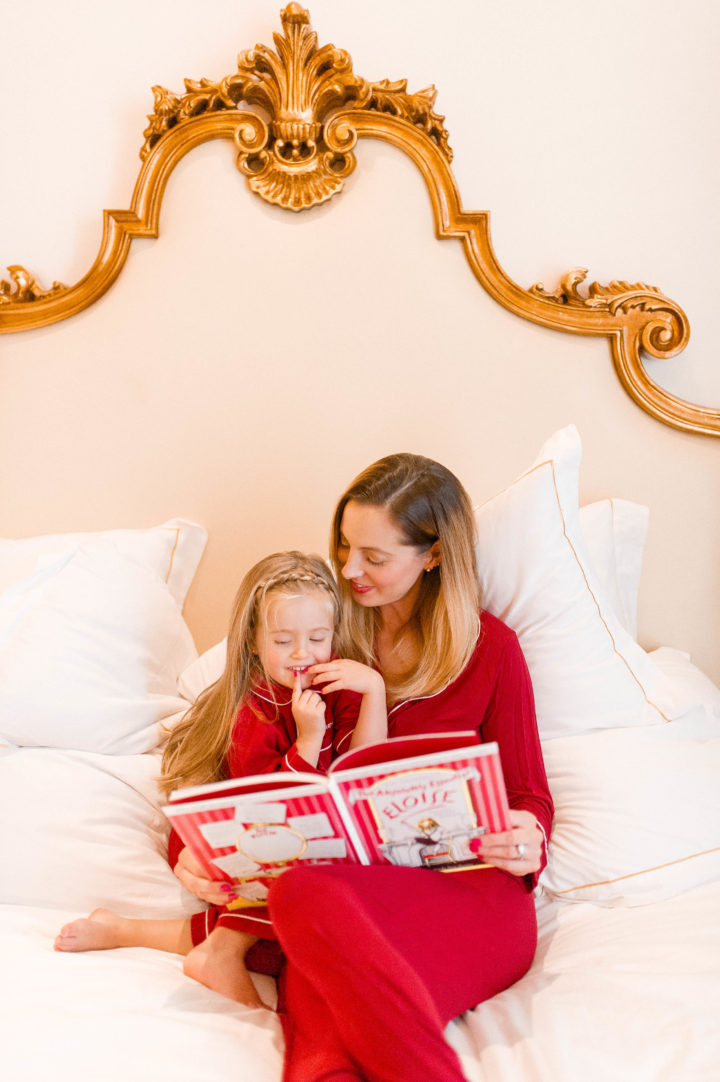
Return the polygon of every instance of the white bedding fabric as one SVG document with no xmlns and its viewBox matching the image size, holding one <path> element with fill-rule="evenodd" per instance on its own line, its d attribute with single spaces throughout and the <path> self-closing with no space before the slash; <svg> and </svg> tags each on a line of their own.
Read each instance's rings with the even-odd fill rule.
<svg viewBox="0 0 720 1082">
<path fill-rule="evenodd" d="M 540 944 L 532 969 L 520 983 L 449 1025 L 447 1035 L 461 1057 L 469 1082 L 715 1082 L 720 1074 L 720 983 L 717 976 L 720 957 L 720 883 L 645 907 L 614 909 L 539 899 Z M 272 1013 L 249 1011 L 183 977 L 179 957 L 146 950 L 125 950 L 60 956 L 51 949 L 58 925 L 76 914 L 68 911 L 7 905 L 0 907 L 0 955 L 3 959 L 1 1071 L 12 1082 L 160 1082 L 280 1082 L 281 1028 Z M 262 994 L 269 995 L 272 981 L 258 977 Z"/>
<path fill-rule="evenodd" d="M 715 883 L 668 900 L 632 909 L 598 907 L 591 903 L 570 903 L 539 899 L 539 948 L 530 972 L 517 984 L 450 1025 L 448 1035 L 460 1054 L 469 1082 L 716 1082 L 720 1077 L 720 883 Z"/>
</svg>

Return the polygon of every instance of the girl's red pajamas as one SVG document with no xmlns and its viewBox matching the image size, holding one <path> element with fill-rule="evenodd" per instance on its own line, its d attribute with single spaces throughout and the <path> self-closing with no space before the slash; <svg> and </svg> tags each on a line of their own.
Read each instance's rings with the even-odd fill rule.
<svg viewBox="0 0 720 1082">
<path fill-rule="evenodd" d="M 514 983 L 529 969 L 537 942 L 532 890 L 538 876 L 519 878 L 494 868 L 446 874 L 424 869 L 335 865 L 292 868 L 271 887 L 268 905 L 275 933 L 288 960 L 280 984 L 280 1008 L 286 1039 L 284 1082 L 460 1082 L 464 1078 L 458 1058 L 443 1037 L 448 1020 Z M 471 661 L 457 680 L 438 695 L 399 704 L 389 713 L 390 736 L 476 728 L 484 741 L 498 741 L 511 808 L 532 811 L 547 838 L 552 818 L 552 806 L 540 750 L 530 678 L 515 634 L 493 617 L 483 613 L 481 635 Z"/>
<path fill-rule="evenodd" d="M 232 742 L 227 758 L 225 776 L 240 777 L 286 770 L 307 773 L 325 773 L 333 759 L 349 748 L 350 740 L 359 715 L 361 696 L 349 691 L 332 692 L 325 697 L 327 734 L 316 767 L 311 766 L 298 754 L 296 746 L 297 731 L 291 708 L 291 689 L 272 684 L 272 692 L 278 705 L 276 710 L 269 688 L 259 686 L 240 707 L 233 727 Z M 282 955 L 276 942 L 266 906 L 252 906 L 245 909 L 229 910 L 224 907 L 213 907 L 195 914 L 191 917 L 191 933 L 193 945 L 202 942 L 216 926 L 228 927 L 271 941 L 255 944 L 248 954 L 247 963 L 254 971 L 278 975 L 282 964 Z M 173 829 L 170 836 L 168 858 L 174 868 L 184 843 Z"/>
</svg>

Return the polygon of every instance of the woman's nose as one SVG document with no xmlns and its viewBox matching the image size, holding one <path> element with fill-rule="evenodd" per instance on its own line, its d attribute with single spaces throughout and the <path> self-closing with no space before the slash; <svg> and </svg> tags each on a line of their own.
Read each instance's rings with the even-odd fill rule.
<svg viewBox="0 0 720 1082">
<path fill-rule="evenodd" d="M 341 571 L 342 576 L 347 579 L 350 579 L 357 576 L 359 572 L 358 561 L 358 553 L 349 552 Z"/>
</svg>

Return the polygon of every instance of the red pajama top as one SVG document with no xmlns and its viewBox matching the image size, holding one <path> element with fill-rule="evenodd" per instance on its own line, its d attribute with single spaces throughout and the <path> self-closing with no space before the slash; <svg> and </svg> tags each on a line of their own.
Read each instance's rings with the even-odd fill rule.
<svg viewBox="0 0 720 1082">
<path fill-rule="evenodd" d="M 349 750 L 350 742 L 358 717 L 362 698 L 359 694 L 349 691 L 331 692 L 324 696 L 326 731 L 317 766 L 311 766 L 297 751 L 297 728 L 292 714 L 291 689 L 273 684 L 271 689 L 264 684 L 257 687 L 240 706 L 234 723 L 230 748 L 226 758 L 225 777 L 242 777 L 285 770 L 308 773 L 326 773 L 331 761 L 343 752 Z M 180 852 L 184 845 L 177 833 L 172 829 L 168 845 L 168 857 L 171 867 L 175 866 Z"/>
<path fill-rule="evenodd" d="M 400 702 L 388 712 L 388 733 L 389 737 L 458 730 L 476 730 L 483 742 L 498 742 L 510 807 L 529 811 L 537 818 L 547 840 L 554 813 L 539 742 L 531 680 L 516 634 L 496 617 L 484 611 L 481 617 L 481 630 L 476 647 L 466 667 L 454 682 L 435 695 Z"/>
</svg>

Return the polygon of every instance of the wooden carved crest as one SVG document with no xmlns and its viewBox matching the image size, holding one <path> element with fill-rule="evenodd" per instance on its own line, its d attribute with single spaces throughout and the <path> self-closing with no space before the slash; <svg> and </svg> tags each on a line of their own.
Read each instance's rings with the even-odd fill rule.
<svg viewBox="0 0 720 1082">
<path fill-rule="evenodd" d="M 105 210 L 103 238 L 97 260 L 79 283 L 43 288 L 23 266 L 9 266 L 10 280 L 0 281 L 0 332 L 20 331 L 60 321 L 89 306 L 111 286 L 123 265 L 134 237 L 156 237 L 165 185 L 176 163 L 196 146 L 215 138 L 233 140 L 238 167 L 252 192 L 268 202 L 291 211 L 307 211 L 339 194 L 357 164 L 355 152 L 359 138 L 379 138 L 402 150 L 415 162 L 425 180 L 432 205 L 437 237 L 461 240 L 471 270 L 485 290 L 512 313 L 555 330 L 607 337 L 620 382 L 638 405 L 660 421 L 687 431 L 720 437 L 720 410 L 698 406 L 671 395 L 648 377 L 641 356 L 673 357 L 685 347 L 689 337 L 689 323 L 681 306 L 654 287 L 617 280 L 603 286 L 594 282 L 581 294 L 587 272 L 582 268 L 569 271 L 556 289 L 548 290 L 538 283 L 526 289 L 511 281 L 497 261 L 491 244 L 488 212 L 464 212 L 450 165 L 452 158 L 443 117 L 434 112 L 435 87 L 409 94 L 405 80 L 370 82 L 354 74 L 349 53 L 332 45 L 319 46 L 306 9 L 292 2 L 281 13 L 283 34 L 274 34 L 275 49 L 260 45 L 239 54 L 237 72 L 217 82 L 186 80 L 184 95 L 157 86 L 141 153 L 142 164 L 129 210 Z"/>
</svg>

